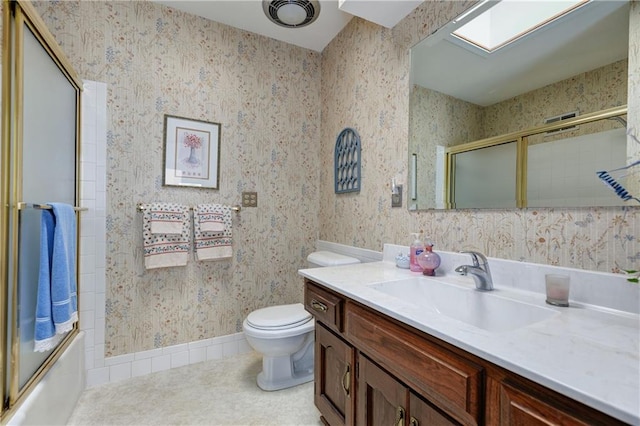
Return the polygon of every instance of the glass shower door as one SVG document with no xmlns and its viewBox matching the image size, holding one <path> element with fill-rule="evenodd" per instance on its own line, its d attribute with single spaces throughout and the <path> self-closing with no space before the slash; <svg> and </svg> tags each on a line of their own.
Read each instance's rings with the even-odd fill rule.
<svg viewBox="0 0 640 426">
<path fill-rule="evenodd" d="M 22 159 L 21 170 L 16 175 L 22 175 L 22 202 L 44 204 L 51 202 L 58 202 L 76 205 L 76 147 L 77 131 L 75 118 L 77 114 L 77 91 L 28 27 L 24 24 L 23 49 L 24 66 Z M 20 390 L 25 386 L 51 354 L 51 352 L 34 352 L 34 334 L 38 279 L 40 242 L 40 220 L 43 210 L 28 208 L 19 211 L 17 287 L 18 299 L 18 332 L 19 336 L 18 361 L 18 386 Z"/>
</svg>

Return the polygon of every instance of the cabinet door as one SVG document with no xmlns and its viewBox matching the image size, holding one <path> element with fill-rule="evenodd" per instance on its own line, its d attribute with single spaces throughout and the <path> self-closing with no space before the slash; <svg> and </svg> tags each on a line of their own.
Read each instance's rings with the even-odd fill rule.
<svg viewBox="0 0 640 426">
<path fill-rule="evenodd" d="M 352 369 L 355 364 L 355 352 L 353 348 L 326 328 L 322 323 L 316 322 L 315 341 L 315 387 L 314 402 L 321 413 L 325 422 L 332 426 L 353 424 L 354 402 L 353 392 L 355 376 Z"/>
<path fill-rule="evenodd" d="M 410 392 L 409 413 L 409 426 L 445 426 L 458 425 L 460 424 L 438 409 L 433 405 L 424 400 L 412 392 Z"/>
<path fill-rule="evenodd" d="M 357 424 L 371 426 L 404 426 L 408 424 L 407 416 L 408 392 L 405 386 L 364 356 L 360 355 L 358 359 L 359 371 L 358 383 Z"/>
</svg>

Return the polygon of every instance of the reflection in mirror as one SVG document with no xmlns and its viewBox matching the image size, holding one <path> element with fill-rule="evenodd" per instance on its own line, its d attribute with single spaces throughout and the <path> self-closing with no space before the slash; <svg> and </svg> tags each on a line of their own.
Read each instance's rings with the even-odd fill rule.
<svg viewBox="0 0 640 426">
<path fill-rule="evenodd" d="M 566 16 L 556 19 L 529 35 L 518 39 L 491 53 L 467 45 L 450 33 L 496 2 L 485 2 L 440 29 L 411 49 L 411 80 L 409 130 L 409 153 L 410 210 L 460 208 L 463 204 L 447 205 L 448 191 L 444 171 L 445 152 L 451 147 L 543 126 L 546 120 L 576 112 L 577 117 L 627 104 L 628 1 L 588 1 Z M 620 198 L 606 201 L 599 197 L 579 196 L 569 199 L 567 206 L 626 205 Z M 534 191 L 540 193 L 543 179 L 531 178 L 538 183 L 531 187 L 531 201 L 535 206 L 553 205 L 547 195 L 533 196 Z M 562 131 L 557 135 L 540 136 L 548 147 L 557 139 L 577 135 Z M 561 186 L 554 180 L 559 171 L 546 172 L 548 191 Z M 539 154 L 532 149 L 528 166 L 532 170 L 541 170 L 546 166 L 533 163 Z M 487 205 L 489 199 L 483 199 L 482 205 L 469 205 L 465 202 L 463 207 L 504 208 L 501 204 Z M 623 126 L 610 121 L 609 131 L 616 126 L 624 134 Z M 502 182 L 504 187 L 516 187 L 517 182 Z M 596 180 L 597 191 L 604 186 Z M 616 135 L 617 145 L 624 145 Z M 626 156 L 617 167 L 627 162 Z"/>
<path fill-rule="evenodd" d="M 565 138 L 550 140 L 549 136 L 543 133 L 528 137 L 527 162 L 527 178 L 526 195 L 528 207 L 616 206 L 622 204 L 622 200 L 609 188 L 601 182 L 595 172 L 602 170 L 610 170 L 623 166 L 626 162 L 626 115 L 614 117 L 621 121 L 606 119 L 584 124 L 563 134 Z"/>
<path fill-rule="evenodd" d="M 453 166 L 451 186 L 452 208 L 517 208 L 516 181 L 516 164 L 517 142 L 512 142 L 454 154 L 452 161 Z"/>
<path fill-rule="evenodd" d="M 447 148 L 445 153 L 448 170 L 446 176 L 448 180 L 446 204 L 452 208 L 493 208 L 536 207 L 617 206 L 626 200 L 609 186 L 600 172 L 617 169 L 626 162 L 626 107 L 618 107 L 522 131 Z M 620 175 L 615 183 L 626 190 L 635 190 L 625 176 L 633 176 L 632 171 Z"/>
</svg>

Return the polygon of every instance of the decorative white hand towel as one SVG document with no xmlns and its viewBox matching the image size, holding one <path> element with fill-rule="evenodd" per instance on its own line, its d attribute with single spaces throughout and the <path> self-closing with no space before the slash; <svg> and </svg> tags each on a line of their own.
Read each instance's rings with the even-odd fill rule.
<svg viewBox="0 0 640 426">
<path fill-rule="evenodd" d="M 219 260 L 232 257 L 232 219 L 230 207 L 218 204 L 203 204 L 195 207 L 194 212 L 194 226 L 195 244 L 197 259 L 201 261 L 208 260 Z M 222 232 L 218 231 L 207 231 L 203 229 L 201 221 L 202 217 L 208 217 L 215 215 L 222 218 L 224 228 Z M 201 212 L 206 213 L 204 216 L 199 215 Z"/>
<path fill-rule="evenodd" d="M 152 209 L 145 209 L 143 212 L 143 238 L 144 260 L 146 269 L 150 269 L 177 266 L 186 266 L 188 259 L 188 255 L 190 248 L 190 231 L 189 210 L 187 206 L 173 204 L 172 209 L 179 212 L 185 219 L 181 221 L 181 226 L 179 234 L 157 234 L 152 232 Z"/>
<path fill-rule="evenodd" d="M 211 233 L 222 233 L 225 229 L 225 222 L 224 213 L 219 205 L 205 204 L 199 204 L 194 210 L 194 219 L 196 216 L 200 227 L 200 231 Z"/>
<path fill-rule="evenodd" d="M 150 230 L 152 234 L 181 234 L 182 232 L 184 223 L 189 221 L 189 212 L 187 207 L 179 204 L 169 203 L 151 203 L 149 208 L 150 216 Z"/>
</svg>

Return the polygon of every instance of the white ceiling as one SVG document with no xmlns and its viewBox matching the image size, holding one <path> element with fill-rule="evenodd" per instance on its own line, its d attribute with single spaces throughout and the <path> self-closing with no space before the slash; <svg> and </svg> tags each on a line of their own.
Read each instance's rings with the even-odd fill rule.
<svg viewBox="0 0 640 426">
<path fill-rule="evenodd" d="M 307 26 L 298 28 L 283 28 L 271 22 L 264 14 L 261 0 L 153 0 L 157 3 L 224 24 L 312 50 L 321 52 L 329 43 L 346 25 L 354 15 L 391 28 L 424 0 L 340 0 L 319 0 L 320 6 L 320 13 L 316 21 Z M 339 3 L 342 8 L 351 13 L 346 13 L 339 8 Z"/>
</svg>

